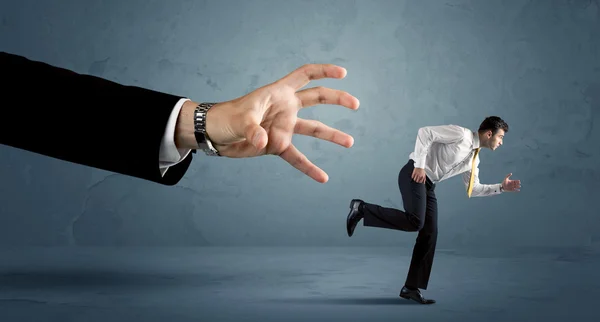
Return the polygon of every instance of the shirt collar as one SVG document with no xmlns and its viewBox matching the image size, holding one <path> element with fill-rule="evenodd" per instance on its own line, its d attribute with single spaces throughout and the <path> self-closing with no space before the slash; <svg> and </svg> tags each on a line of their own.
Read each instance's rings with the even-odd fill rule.
<svg viewBox="0 0 600 322">
<path fill-rule="evenodd" d="M 472 132 L 473 137 L 472 144 L 472 149 L 475 149 L 480 148 L 480 140 L 478 134 L 476 132 Z"/>
</svg>

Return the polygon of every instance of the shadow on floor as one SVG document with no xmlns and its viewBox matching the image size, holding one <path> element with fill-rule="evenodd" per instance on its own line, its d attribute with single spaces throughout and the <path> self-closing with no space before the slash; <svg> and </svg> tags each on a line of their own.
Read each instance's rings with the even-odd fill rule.
<svg viewBox="0 0 600 322">
<path fill-rule="evenodd" d="M 304 304 L 327 305 L 422 305 L 412 300 L 407 300 L 399 297 L 395 298 L 391 297 L 375 297 L 353 298 L 349 297 L 339 298 L 333 298 L 329 297 L 327 298 L 287 298 L 270 300 L 270 302 L 275 302 L 291 304 Z"/>
<path fill-rule="evenodd" d="M 58 270 L 17 270 L 0 272 L 0 289 L 5 290 L 20 290 L 33 289 L 37 290 L 48 289 L 60 290 L 75 289 L 84 289 L 92 287 L 117 288 L 153 288 L 176 287 L 184 285 L 199 287 L 219 285 L 228 281 L 228 277 L 221 274 L 200 273 L 194 274 L 153 274 L 146 272 L 88 269 L 60 269 Z"/>
</svg>

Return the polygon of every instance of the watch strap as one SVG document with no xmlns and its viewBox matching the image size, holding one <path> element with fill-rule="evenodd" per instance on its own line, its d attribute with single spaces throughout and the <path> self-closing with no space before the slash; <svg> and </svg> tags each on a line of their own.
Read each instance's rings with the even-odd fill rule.
<svg viewBox="0 0 600 322">
<path fill-rule="evenodd" d="M 219 156 L 219 153 L 212 143 L 212 142 L 206 132 L 207 113 L 210 108 L 217 103 L 206 103 L 201 103 L 195 108 L 194 115 L 194 134 L 199 148 L 203 150 L 207 155 L 214 156 Z"/>
</svg>

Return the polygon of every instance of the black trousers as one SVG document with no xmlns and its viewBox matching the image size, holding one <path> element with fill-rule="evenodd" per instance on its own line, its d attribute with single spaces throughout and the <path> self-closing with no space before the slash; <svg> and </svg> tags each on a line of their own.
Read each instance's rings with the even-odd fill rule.
<svg viewBox="0 0 600 322">
<path fill-rule="evenodd" d="M 363 210 L 364 217 L 363 222 L 364 226 L 394 229 L 403 231 L 418 232 L 407 277 L 405 284 L 407 287 L 427 289 L 429 279 L 433 263 L 438 233 L 437 213 L 437 200 L 435 194 L 435 186 L 428 177 L 425 184 L 416 182 L 411 178 L 414 167 L 414 161 L 410 159 L 398 174 L 398 185 L 401 193 L 405 211 L 392 208 L 381 207 L 380 205 L 365 202 Z"/>
</svg>

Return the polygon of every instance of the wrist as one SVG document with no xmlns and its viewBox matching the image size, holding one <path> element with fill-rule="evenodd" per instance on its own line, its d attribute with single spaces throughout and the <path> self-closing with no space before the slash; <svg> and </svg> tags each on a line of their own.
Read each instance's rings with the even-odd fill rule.
<svg viewBox="0 0 600 322">
<path fill-rule="evenodd" d="M 187 149 L 198 149 L 199 147 L 195 132 L 195 121 L 194 121 L 196 109 L 200 103 L 190 100 L 185 102 L 181 109 L 177 120 L 175 132 L 175 143 L 178 148 Z M 222 124 L 225 119 L 220 111 L 222 103 L 217 103 L 206 112 L 206 126 L 205 124 L 206 135 L 211 141 L 213 145 L 218 145 L 223 144 L 223 129 L 228 128 L 225 124 Z"/>
<path fill-rule="evenodd" d="M 198 147 L 194 132 L 195 132 L 194 123 L 194 110 L 199 103 L 189 100 L 184 103 L 181 109 L 177 119 L 175 133 L 175 144 L 177 148 L 184 149 L 197 149 Z"/>
</svg>

